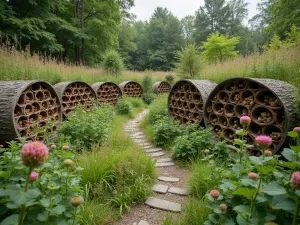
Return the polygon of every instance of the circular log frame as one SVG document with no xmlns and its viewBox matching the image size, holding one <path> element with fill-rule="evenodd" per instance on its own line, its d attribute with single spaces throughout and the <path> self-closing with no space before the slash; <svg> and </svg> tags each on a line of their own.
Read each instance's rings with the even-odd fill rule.
<svg viewBox="0 0 300 225">
<path fill-rule="evenodd" d="M 288 131 L 293 129 L 296 123 L 295 106 L 295 93 L 297 90 L 294 86 L 282 81 L 270 79 L 235 78 L 226 80 L 218 85 L 211 93 L 208 98 L 205 105 L 204 120 L 206 127 L 213 127 L 213 132 L 218 136 L 222 136 L 227 142 L 232 143 L 236 137 L 235 130 L 243 128 L 238 119 L 243 115 L 247 115 L 251 117 L 251 123 L 249 127 L 249 133 L 246 138 L 250 144 L 255 144 L 255 137 L 262 134 L 268 135 L 273 138 L 273 143 L 270 149 L 274 153 L 278 152 L 285 142 Z"/>
<path fill-rule="evenodd" d="M 0 82 L 0 122 L 2 129 L 0 129 L 0 143 L 4 145 L 9 141 L 22 137 L 34 140 L 43 140 L 45 134 L 55 131 L 60 123 L 62 118 L 60 99 L 51 85 L 46 82 L 38 80 L 34 80 L 30 81 L 6 81 Z"/>
<path fill-rule="evenodd" d="M 119 86 L 122 92 L 122 94 L 128 97 L 142 97 L 143 95 L 143 90 L 142 86 L 138 83 L 134 81 L 124 81 L 120 83 Z"/>
<path fill-rule="evenodd" d="M 168 97 L 168 111 L 170 116 L 182 123 L 192 123 L 201 124 L 203 117 L 204 105 L 210 93 L 215 87 L 217 85 L 215 82 L 207 80 L 192 80 L 187 79 L 176 82 L 172 88 Z"/>
<path fill-rule="evenodd" d="M 116 84 L 112 82 L 97 82 L 92 85 L 92 87 L 97 94 L 97 98 L 100 103 L 108 103 L 114 105 L 117 103 L 118 99 L 122 97 L 122 92 L 119 86 Z"/>
<path fill-rule="evenodd" d="M 171 86 L 169 82 L 165 81 L 159 81 L 153 84 L 153 89 L 155 94 L 162 94 L 169 93 L 171 89 Z"/>
<path fill-rule="evenodd" d="M 97 97 L 95 92 L 91 86 L 84 82 L 80 81 L 72 81 L 70 82 L 61 82 L 54 85 L 53 87 L 56 91 L 61 101 L 62 107 L 62 111 L 64 116 L 67 117 L 67 114 L 74 110 L 77 106 L 81 105 L 87 107 L 87 108 L 91 106 L 96 99 Z"/>
</svg>

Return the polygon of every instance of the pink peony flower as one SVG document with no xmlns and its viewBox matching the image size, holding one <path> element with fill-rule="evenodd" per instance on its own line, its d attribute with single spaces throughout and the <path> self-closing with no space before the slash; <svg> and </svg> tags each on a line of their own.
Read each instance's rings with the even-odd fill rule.
<svg viewBox="0 0 300 225">
<path fill-rule="evenodd" d="M 69 146 L 66 145 L 61 148 L 66 151 L 67 150 L 69 150 Z"/>
<path fill-rule="evenodd" d="M 241 117 L 240 118 L 240 123 L 244 126 L 249 126 L 249 125 L 251 122 L 251 118 L 248 116 L 243 116 Z"/>
<path fill-rule="evenodd" d="M 255 139 L 258 146 L 263 149 L 267 149 L 272 143 L 272 138 L 268 136 L 264 135 L 259 135 L 261 136 L 257 136 L 256 139 Z"/>
<path fill-rule="evenodd" d="M 205 149 L 204 152 L 208 154 L 210 151 L 207 149 Z"/>
<path fill-rule="evenodd" d="M 300 133 L 300 127 L 296 127 L 292 130 L 299 133 Z"/>
<path fill-rule="evenodd" d="M 21 150 L 21 157 L 24 165 L 28 167 L 32 168 L 40 166 L 44 163 L 48 156 L 48 149 L 46 145 L 41 142 L 37 141 L 32 141 L 34 142 L 31 142 L 24 144 Z"/>
<path fill-rule="evenodd" d="M 220 193 L 218 190 L 212 190 L 210 193 L 211 197 L 215 199 L 217 199 L 219 197 Z"/>
<path fill-rule="evenodd" d="M 249 175 L 247 176 L 251 179 L 257 180 L 256 179 L 258 178 L 258 174 L 254 173 L 255 172 L 251 172 L 247 174 Z"/>
<path fill-rule="evenodd" d="M 292 175 L 291 180 L 292 186 L 296 189 L 300 190 L 300 173 L 298 170 L 296 173 L 295 171 Z"/>
<path fill-rule="evenodd" d="M 31 172 L 30 176 L 30 180 L 33 181 L 34 181 L 38 179 L 38 173 L 33 171 L 34 172 Z"/>
<path fill-rule="evenodd" d="M 226 211 L 227 209 L 227 205 L 225 204 L 220 204 L 219 206 L 222 211 Z"/>
<path fill-rule="evenodd" d="M 267 150 L 264 151 L 264 155 L 267 156 L 272 156 L 272 151 L 267 149 Z"/>
</svg>

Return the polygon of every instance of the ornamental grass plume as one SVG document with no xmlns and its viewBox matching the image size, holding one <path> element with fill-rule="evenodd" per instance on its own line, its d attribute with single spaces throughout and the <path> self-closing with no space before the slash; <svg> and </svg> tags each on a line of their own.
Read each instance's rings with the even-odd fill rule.
<svg viewBox="0 0 300 225">
<path fill-rule="evenodd" d="M 258 179 L 258 174 L 254 173 L 255 172 L 250 172 L 249 174 L 248 172 L 248 177 L 251 179 L 255 180 Z"/>
<path fill-rule="evenodd" d="M 240 116 L 240 120 L 241 126 L 242 124 L 244 128 L 249 126 L 251 122 L 251 118 L 248 116 L 242 116 L 241 118 Z"/>
<path fill-rule="evenodd" d="M 211 197 L 215 199 L 217 199 L 219 197 L 220 193 L 218 190 L 212 190 L 210 193 Z"/>
<path fill-rule="evenodd" d="M 30 180 L 33 181 L 37 180 L 38 178 L 39 173 L 38 175 L 38 173 L 33 171 L 34 172 L 31 172 L 30 176 Z"/>
<path fill-rule="evenodd" d="M 291 183 L 294 188 L 300 190 L 300 172 L 298 171 L 297 171 L 293 173 L 291 179 Z"/>
<path fill-rule="evenodd" d="M 20 153 L 21 154 L 21 158 L 23 162 L 24 165 L 30 168 L 33 168 L 41 166 L 45 161 L 48 157 L 48 149 L 46 145 L 41 142 L 37 141 L 33 141 L 25 144 L 23 146 Z"/>
<path fill-rule="evenodd" d="M 255 140 L 256 140 L 256 144 L 262 149 L 264 149 L 262 150 L 269 148 L 272 143 L 272 138 L 268 136 L 264 135 L 259 135 L 261 136 L 257 136 Z"/>
<path fill-rule="evenodd" d="M 227 209 L 227 205 L 223 203 L 219 205 L 219 207 L 221 210 L 222 211 L 226 211 Z"/>
</svg>

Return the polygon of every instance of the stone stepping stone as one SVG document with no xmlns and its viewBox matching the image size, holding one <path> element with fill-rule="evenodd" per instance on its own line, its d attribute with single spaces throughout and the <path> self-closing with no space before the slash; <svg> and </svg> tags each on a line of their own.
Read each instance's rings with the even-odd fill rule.
<svg viewBox="0 0 300 225">
<path fill-rule="evenodd" d="M 158 193 L 165 194 L 166 194 L 169 188 L 167 185 L 157 184 L 153 186 L 152 189 L 154 191 Z"/>
<path fill-rule="evenodd" d="M 161 152 L 157 152 L 149 154 L 151 157 L 159 157 L 166 154 L 167 153 Z"/>
<path fill-rule="evenodd" d="M 145 139 L 147 137 L 143 136 L 131 136 L 133 135 L 129 136 L 133 139 Z"/>
<path fill-rule="evenodd" d="M 174 187 L 172 187 L 167 191 L 170 193 L 180 195 L 184 195 L 182 196 L 188 195 L 188 191 L 185 189 L 178 188 Z"/>
<path fill-rule="evenodd" d="M 137 143 L 137 144 L 145 149 L 145 146 L 148 147 L 152 148 L 155 147 L 151 144 L 147 142 L 141 142 Z"/>
<path fill-rule="evenodd" d="M 163 158 L 159 159 L 155 159 L 157 163 L 171 162 L 173 160 L 170 158 Z"/>
<path fill-rule="evenodd" d="M 147 153 L 151 153 L 160 151 L 164 150 L 161 148 L 152 148 L 144 151 Z"/>
<path fill-rule="evenodd" d="M 143 220 L 142 219 L 139 223 L 135 222 L 135 223 L 132 224 L 134 225 L 149 225 L 149 223 L 147 221 Z"/>
<path fill-rule="evenodd" d="M 143 148 L 146 149 L 150 149 L 155 147 L 151 144 L 147 145 L 144 145 Z"/>
<path fill-rule="evenodd" d="M 179 180 L 179 178 L 171 177 L 162 176 L 158 177 L 158 180 L 168 182 L 178 182 Z"/>
<path fill-rule="evenodd" d="M 181 204 L 168 201 L 160 199 L 154 197 L 150 197 L 146 200 L 145 204 L 151 207 L 164 210 L 176 212 L 181 212 Z"/>
<path fill-rule="evenodd" d="M 155 167 L 167 167 L 176 165 L 172 162 L 167 162 L 163 163 L 157 163 L 156 162 Z"/>
</svg>

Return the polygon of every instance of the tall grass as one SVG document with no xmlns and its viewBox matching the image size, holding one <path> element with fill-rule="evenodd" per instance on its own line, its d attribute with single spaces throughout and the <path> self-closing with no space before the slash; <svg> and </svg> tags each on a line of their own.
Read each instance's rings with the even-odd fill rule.
<svg viewBox="0 0 300 225">
<path fill-rule="evenodd" d="M 204 69 L 198 79 L 206 79 L 213 80 L 218 83 L 219 83 L 228 78 L 239 76 L 241 77 L 268 78 L 282 80 L 290 83 L 300 88 L 300 46 L 298 46 L 293 48 L 283 47 L 279 50 L 275 51 L 274 50 L 265 52 L 261 54 L 255 53 L 249 56 L 245 57 L 241 57 L 221 63 L 214 64 L 210 65 L 206 65 Z"/>
<path fill-rule="evenodd" d="M 120 76 L 107 75 L 104 70 L 100 68 L 93 68 L 82 66 L 77 66 L 63 63 L 59 63 L 54 59 L 36 54 L 31 55 L 29 49 L 22 51 L 17 51 L 13 44 L 7 43 L 0 43 L 0 80 L 28 80 L 35 79 L 44 80 L 54 84 L 62 81 L 77 80 L 81 80 L 90 84 L 101 81 L 109 81 L 119 83 L 125 80 L 133 80 L 139 82 L 143 79 L 144 72 L 130 71 L 126 71 Z M 164 80 L 165 76 L 170 72 L 161 72 L 151 72 L 152 76 L 155 81 Z"/>
</svg>

